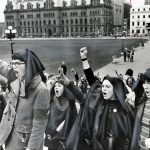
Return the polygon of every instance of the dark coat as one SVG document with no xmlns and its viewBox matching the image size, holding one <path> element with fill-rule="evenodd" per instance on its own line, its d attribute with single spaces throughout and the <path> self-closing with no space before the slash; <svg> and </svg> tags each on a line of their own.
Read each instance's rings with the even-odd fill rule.
<svg viewBox="0 0 150 150">
<path fill-rule="evenodd" d="M 100 86 L 96 81 L 91 87 L 87 95 L 88 96 L 83 95 L 73 83 L 71 83 L 67 86 L 75 95 L 80 102 L 80 106 L 81 106 L 79 114 L 67 140 L 66 149 L 71 150 L 79 150 L 88 149 L 92 150 L 92 146 L 91 144 L 93 133 L 93 124 L 95 117 L 96 112 L 99 101 L 99 97 L 101 96 L 100 87 Z M 86 144 L 85 138 L 88 142 Z"/>
<path fill-rule="evenodd" d="M 52 89 L 51 96 L 50 105 L 48 122 L 47 124 L 46 133 L 45 146 L 46 146 L 53 150 L 63 149 L 63 145 L 65 146 L 66 141 L 72 127 L 76 119 L 77 113 L 76 107 L 75 104 L 75 98 L 73 94 L 64 86 L 64 89 L 63 96 L 62 96 L 58 98 L 54 96 L 54 92 Z M 63 121 L 64 121 L 64 124 L 62 129 L 58 132 L 56 130 Z"/>
<path fill-rule="evenodd" d="M 6 105 L 5 99 L 3 95 L 4 94 L 0 94 L 0 123 L 1 121 L 4 109 Z"/>
<path fill-rule="evenodd" d="M 144 110 L 146 99 L 146 97 L 143 97 L 143 102 L 138 105 L 137 108 L 135 119 L 134 126 L 133 134 L 132 139 L 131 146 L 131 150 L 138 150 L 139 148 L 139 144 L 140 132 L 141 128 L 142 118 Z"/>
<path fill-rule="evenodd" d="M 102 95 L 100 83 L 94 82 L 91 86 L 90 90 L 86 96 L 81 93 L 77 89 L 74 85 L 70 83 L 68 87 L 75 95 L 80 101 L 81 105 L 81 111 L 78 117 L 76 122 L 73 127 L 67 141 L 67 149 L 72 150 L 78 150 L 78 147 L 81 140 L 87 140 L 89 145 L 90 149 L 101 150 L 105 149 L 104 148 L 104 144 L 103 146 L 105 135 L 104 137 L 105 132 L 106 122 L 108 111 L 109 104 L 104 100 Z M 113 127 L 117 126 L 116 127 L 114 133 L 116 139 L 120 137 L 124 139 L 131 140 L 132 136 L 132 124 L 134 119 L 132 115 L 133 114 L 129 112 L 130 110 L 126 104 L 125 101 L 125 97 L 126 89 L 122 81 L 116 78 L 106 77 L 110 80 L 112 80 L 114 88 L 118 98 L 117 103 L 119 103 L 119 109 L 116 116 L 114 112 L 113 116 L 114 114 L 113 121 Z M 130 143 L 128 143 L 129 147 Z"/>
</svg>

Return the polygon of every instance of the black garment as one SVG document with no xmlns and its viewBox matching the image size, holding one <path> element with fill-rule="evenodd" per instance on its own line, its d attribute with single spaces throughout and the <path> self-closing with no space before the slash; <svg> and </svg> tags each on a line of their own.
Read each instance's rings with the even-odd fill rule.
<svg viewBox="0 0 150 150">
<path fill-rule="evenodd" d="M 0 123 L 3 115 L 3 113 L 4 109 L 6 105 L 5 99 L 4 98 L 2 94 L 0 96 Z M 3 148 L 4 147 L 0 146 L 0 150 L 3 150 Z"/>
<path fill-rule="evenodd" d="M 94 74 L 91 68 L 87 68 L 89 69 L 85 69 L 84 72 L 85 75 L 88 82 L 90 86 L 96 81 Z"/>
<path fill-rule="evenodd" d="M 66 145 L 66 149 L 69 150 L 81 150 L 84 149 L 80 147 L 84 147 L 86 150 L 90 149 L 91 150 L 93 149 L 92 141 L 93 131 L 93 123 L 95 118 L 95 114 L 97 109 L 98 103 L 100 103 L 99 99 L 101 95 L 100 89 L 100 85 L 96 82 L 92 84 L 86 96 L 81 92 L 79 90 L 75 85 L 71 83 L 67 86 L 75 95 L 80 103 L 80 111 L 77 117 L 76 121 L 73 126 L 69 136 L 68 137 Z"/>
<path fill-rule="evenodd" d="M 6 103 L 3 95 L 1 93 L 0 96 L 0 123 L 3 115 L 3 112 L 6 105 Z"/>
<path fill-rule="evenodd" d="M 99 107 L 97 111 L 96 116 L 94 127 L 94 139 L 93 137 L 94 145 L 94 149 L 97 150 L 129 150 L 130 148 L 130 143 L 132 136 L 132 128 L 133 124 L 132 119 L 131 119 L 129 114 L 124 111 L 122 107 L 120 102 L 117 100 L 111 101 L 113 100 L 105 100 L 102 108 L 99 104 Z"/>
<path fill-rule="evenodd" d="M 124 50 L 123 53 L 124 58 L 124 62 L 126 62 L 126 56 L 127 58 L 126 50 Z"/>
<path fill-rule="evenodd" d="M 77 112 L 75 104 L 75 98 L 73 94 L 67 89 L 69 88 L 64 87 L 64 91 L 62 96 L 58 98 L 54 96 L 54 90 L 52 89 L 51 93 L 51 97 L 50 106 L 49 115 L 46 132 L 45 147 L 46 145 L 49 149 L 50 150 L 59 150 L 64 149 L 67 138 L 71 130 L 76 118 Z M 64 121 L 64 124 L 62 129 L 58 132 L 56 131 L 57 127 Z"/>
</svg>

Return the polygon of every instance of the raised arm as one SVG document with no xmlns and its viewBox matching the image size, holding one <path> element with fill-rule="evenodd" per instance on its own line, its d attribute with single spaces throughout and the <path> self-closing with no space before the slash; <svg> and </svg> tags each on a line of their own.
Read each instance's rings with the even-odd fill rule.
<svg viewBox="0 0 150 150">
<path fill-rule="evenodd" d="M 73 84 L 74 83 L 70 81 L 63 73 L 64 72 L 60 70 L 60 75 L 59 80 L 61 80 L 62 81 L 64 85 L 66 85 L 68 89 L 72 92 L 79 102 L 81 104 L 83 104 L 85 100 L 84 99 L 84 94 Z"/>
<path fill-rule="evenodd" d="M 78 71 L 75 71 L 72 67 L 71 71 L 73 72 L 75 79 L 76 83 L 79 79 L 79 76 L 77 72 Z"/>
<path fill-rule="evenodd" d="M 81 58 L 84 71 L 86 78 L 90 86 L 95 82 L 95 79 L 94 74 L 90 66 L 87 58 L 87 54 L 88 52 L 86 47 L 84 47 L 80 49 L 80 54 Z"/>
</svg>

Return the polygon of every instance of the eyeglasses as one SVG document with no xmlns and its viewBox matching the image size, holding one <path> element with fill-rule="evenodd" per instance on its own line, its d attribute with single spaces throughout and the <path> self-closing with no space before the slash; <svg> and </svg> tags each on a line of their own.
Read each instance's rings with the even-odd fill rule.
<svg viewBox="0 0 150 150">
<path fill-rule="evenodd" d="M 21 65 L 26 63 L 23 62 L 10 62 L 10 66 L 12 66 L 16 68 L 17 68 Z"/>
</svg>

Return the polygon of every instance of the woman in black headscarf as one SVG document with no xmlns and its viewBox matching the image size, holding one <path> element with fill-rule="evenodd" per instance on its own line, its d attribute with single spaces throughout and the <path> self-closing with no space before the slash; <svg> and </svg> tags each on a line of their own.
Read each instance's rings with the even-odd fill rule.
<svg viewBox="0 0 150 150">
<path fill-rule="evenodd" d="M 51 78 L 51 84 L 52 82 L 50 93 L 50 106 L 49 113 L 48 122 L 46 130 L 45 146 L 48 147 L 48 150 L 61 150 L 65 148 L 65 146 L 66 140 L 68 136 L 76 118 L 77 112 L 75 104 L 75 98 L 73 94 L 69 91 L 70 90 L 55 78 Z"/>
<path fill-rule="evenodd" d="M 94 149 L 96 150 L 100 149 L 101 150 L 129 150 L 130 148 L 130 142 L 132 137 L 132 133 L 133 121 L 134 119 L 130 110 L 125 102 L 127 89 L 126 88 L 122 80 L 119 79 L 115 77 L 106 76 L 103 80 L 102 85 L 102 97 L 99 99 L 101 103 L 98 107 L 96 114 L 94 125 L 93 136 Z"/>
<path fill-rule="evenodd" d="M 5 144 L 6 150 L 14 150 L 18 149 L 23 150 L 27 150 L 31 149 L 42 150 L 43 148 L 44 134 L 47 122 L 47 115 L 49 107 L 49 96 L 48 91 L 45 85 L 42 81 L 40 76 L 43 72 L 45 68 L 35 53 L 27 49 L 22 51 L 12 54 L 12 61 L 9 65 L 1 60 L 0 63 L 0 73 L 8 79 L 9 89 L 9 94 L 7 98 L 7 104 L 5 108 L 0 126 L 0 145 Z"/>
</svg>

